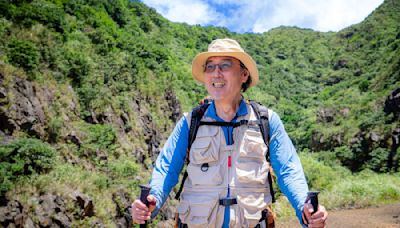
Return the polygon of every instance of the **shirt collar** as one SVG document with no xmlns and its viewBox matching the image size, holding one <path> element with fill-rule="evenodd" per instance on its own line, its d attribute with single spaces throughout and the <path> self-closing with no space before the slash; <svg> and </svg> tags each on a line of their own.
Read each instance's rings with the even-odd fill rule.
<svg viewBox="0 0 400 228">
<path fill-rule="evenodd" d="M 216 112 L 215 105 L 214 101 L 212 101 L 205 114 L 206 117 L 209 117 L 214 119 L 218 121 L 225 121 L 218 117 Z M 240 102 L 238 110 L 234 119 L 232 120 L 234 121 L 240 116 L 244 116 L 248 114 L 247 105 L 243 98 Z"/>
</svg>

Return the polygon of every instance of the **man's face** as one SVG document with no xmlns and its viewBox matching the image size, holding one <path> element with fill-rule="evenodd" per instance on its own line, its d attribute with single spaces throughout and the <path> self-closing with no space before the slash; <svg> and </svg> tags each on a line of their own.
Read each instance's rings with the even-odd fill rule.
<svg viewBox="0 0 400 228">
<path fill-rule="evenodd" d="M 206 62 L 204 70 L 205 81 L 205 85 L 208 92 L 211 97 L 215 100 L 230 100 L 237 97 L 241 95 L 241 88 L 242 84 L 246 82 L 249 76 L 248 71 L 241 68 L 240 66 L 240 62 L 238 59 L 231 57 L 216 56 L 214 57 L 210 57 Z"/>
</svg>

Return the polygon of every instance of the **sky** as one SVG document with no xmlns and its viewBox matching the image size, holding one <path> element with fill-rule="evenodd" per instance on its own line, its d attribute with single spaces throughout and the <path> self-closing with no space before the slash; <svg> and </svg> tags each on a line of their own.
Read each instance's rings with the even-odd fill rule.
<svg viewBox="0 0 400 228">
<path fill-rule="evenodd" d="M 142 0 L 143 3 L 155 9 L 159 13 L 169 20 L 175 22 L 185 22 L 191 25 L 210 25 L 228 28 L 230 31 L 242 33 L 248 32 L 253 33 L 261 33 L 282 25 L 287 26 L 294 26 L 311 29 L 323 32 L 333 31 L 335 32 L 354 24 L 361 22 L 377 7 L 384 1 L 382 0 Z"/>
</svg>

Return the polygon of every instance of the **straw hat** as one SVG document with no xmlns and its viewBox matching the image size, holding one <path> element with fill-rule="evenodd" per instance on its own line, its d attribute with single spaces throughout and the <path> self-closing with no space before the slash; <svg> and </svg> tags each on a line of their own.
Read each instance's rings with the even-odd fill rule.
<svg viewBox="0 0 400 228">
<path fill-rule="evenodd" d="M 226 56 L 233 57 L 239 60 L 246 66 L 249 71 L 252 81 L 249 87 L 256 85 L 259 79 L 257 67 L 255 62 L 250 55 L 247 54 L 240 46 L 238 42 L 232 39 L 224 38 L 226 39 L 217 39 L 211 42 L 211 43 L 208 47 L 208 51 L 200 53 L 193 59 L 192 64 L 192 72 L 193 78 L 202 83 L 204 83 L 204 66 L 208 58 L 214 56 Z"/>
</svg>

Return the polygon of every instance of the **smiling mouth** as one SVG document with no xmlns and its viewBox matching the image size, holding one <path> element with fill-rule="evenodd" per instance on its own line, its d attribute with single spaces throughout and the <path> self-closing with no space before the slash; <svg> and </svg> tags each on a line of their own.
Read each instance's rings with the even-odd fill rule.
<svg viewBox="0 0 400 228">
<path fill-rule="evenodd" d="M 220 88 L 224 87 L 225 83 L 223 82 L 213 82 L 212 85 L 214 88 Z"/>
</svg>

